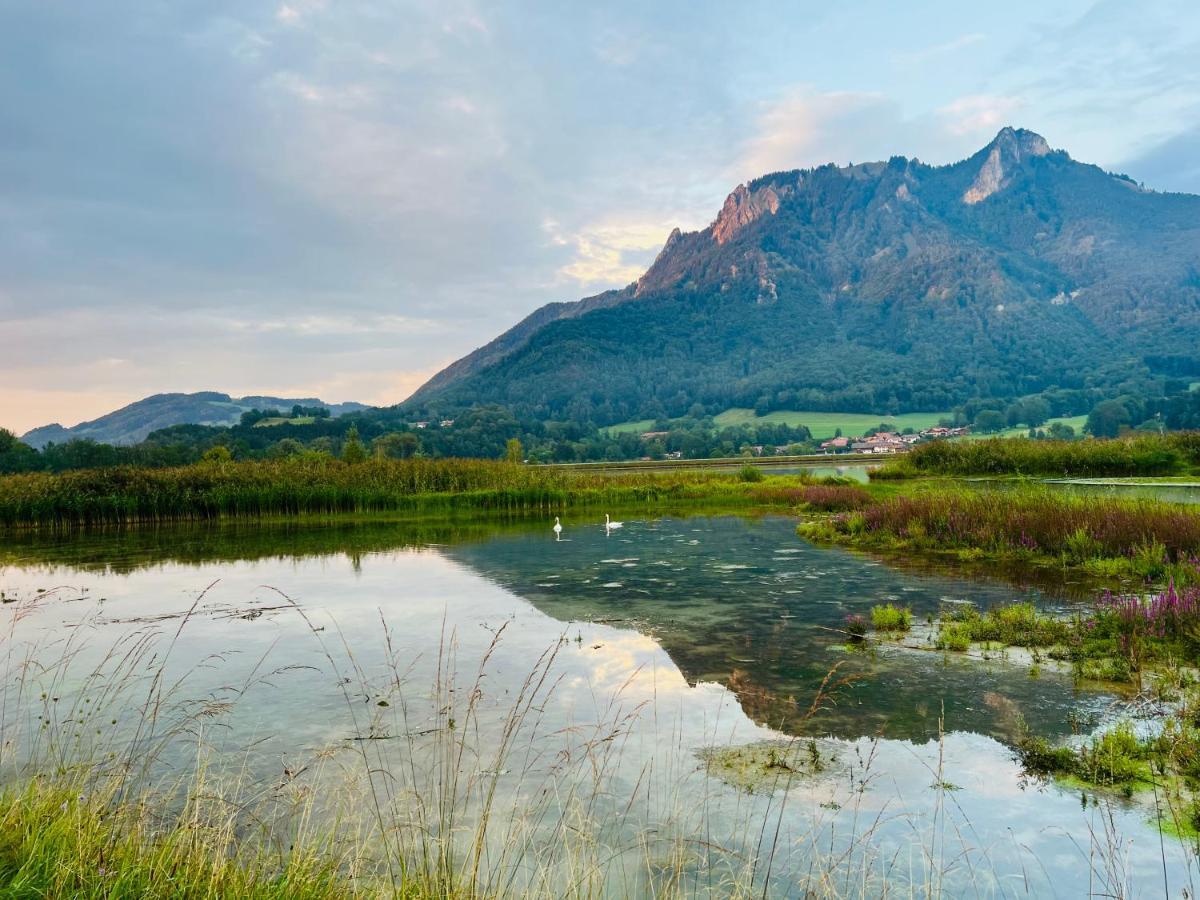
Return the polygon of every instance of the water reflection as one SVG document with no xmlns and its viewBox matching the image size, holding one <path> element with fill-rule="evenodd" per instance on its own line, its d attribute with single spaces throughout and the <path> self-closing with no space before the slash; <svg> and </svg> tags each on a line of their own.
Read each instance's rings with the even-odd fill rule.
<svg viewBox="0 0 1200 900">
<path fill-rule="evenodd" d="M 896 852 L 915 862 L 895 879 L 925 882 L 935 865 L 925 852 L 946 798 L 933 782 L 953 784 L 954 828 L 967 836 L 943 858 L 974 860 L 974 869 L 936 866 L 948 893 L 1006 893 L 1009 876 L 1032 871 L 1031 893 L 1090 877 L 1093 864 L 1076 837 L 1102 825 L 1071 793 L 1026 786 L 1007 746 L 1022 720 L 1040 734 L 1062 735 L 1071 710 L 1102 707 L 1111 697 L 1078 691 L 1065 676 L 1030 674 L 1000 661 L 984 666 L 909 650 L 849 655 L 837 630 L 845 616 L 889 598 L 924 616 L 949 599 L 988 605 L 1027 596 L 1049 607 L 1071 602 L 1041 589 L 892 568 L 868 557 L 805 544 L 787 517 L 668 517 L 638 520 L 626 514 L 622 531 L 606 536 L 601 517 L 565 518 L 564 541 L 554 542 L 545 522 L 343 523 L 334 527 L 158 529 L 11 541 L 1 555 L 2 614 L 13 618 L 15 657 L 71 655 L 73 673 L 86 673 L 118 642 L 173 635 L 182 613 L 196 606 L 170 659 L 170 678 L 188 676 L 190 696 L 233 703 L 210 739 L 236 766 L 269 784 L 284 766 L 369 734 L 380 766 L 402 768 L 407 758 L 434 759 L 448 704 L 460 703 L 479 659 L 491 653 L 479 700 L 478 747 L 491 747 L 534 662 L 553 652 L 553 690 L 537 697 L 538 726 L 500 782 L 500 795 L 515 806 L 533 801 L 569 759 L 617 745 L 592 808 L 618 858 L 649 829 L 729 843 L 757 841 L 765 815 L 781 827 L 780 895 L 792 894 L 818 853 L 846 850 L 852 871 L 875 878 Z M 824 774 L 797 782 L 781 808 L 770 790 L 750 794 L 706 773 L 695 753 L 703 747 L 782 739 L 791 733 L 820 735 L 836 760 Z M 1113 823 L 1130 880 L 1161 884 L 1162 859 L 1143 810 L 1117 807 Z M 814 719 L 804 717 L 820 680 L 836 664 L 858 679 Z M 4 735 L 35 730 L 34 705 L 10 709 Z M 465 674 L 459 698 L 436 685 L 451 656 Z M 1189 862 L 1183 848 L 1171 845 L 1167 868 L 1178 885 Z M 170 763 L 181 767 L 194 746 L 181 740 Z M 137 712 L 130 702 L 114 728 Z M 949 736 L 939 745 L 939 719 Z M 864 840 L 861 821 L 875 823 Z M 472 764 L 490 765 L 485 751 Z"/>
</svg>

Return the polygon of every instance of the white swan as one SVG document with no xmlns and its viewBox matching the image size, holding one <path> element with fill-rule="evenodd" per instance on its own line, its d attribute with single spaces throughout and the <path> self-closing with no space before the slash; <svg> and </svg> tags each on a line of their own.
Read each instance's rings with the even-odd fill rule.
<svg viewBox="0 0 1200 900">
<path fill-rule="evenodd" d="M 562 525 L 561 525 L 559 517 L 555 516 L 555 523 L 553 527 L 553 530 L 555 534 L 555 540 L 561 540 Z"/>
<path fill-rule="evenodd" d="M 606 531 L 622 528 L 624 523 L 619 521 L 611 521 L 609 514 L 606 513 L 606 520 L 605 525 Z"/>
</svg>

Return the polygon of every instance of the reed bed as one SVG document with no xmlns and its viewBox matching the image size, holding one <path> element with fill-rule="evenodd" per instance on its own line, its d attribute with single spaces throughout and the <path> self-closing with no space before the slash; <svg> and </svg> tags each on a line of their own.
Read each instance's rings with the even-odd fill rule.
<svg viewBox="0 0 1200 900">
<path fill-rule="evenodd" d="M 1042 487 L 999 492 L 962 489 L 939 489 L 881 499 L 855 512 L 842 514 L 820 527 L 831 536 L 860 544 L 901 544 L 915 548 L 969 550 L 1002 555 L 1050 555 L 1081 563 L 1099 557 L 1158 556 L 1146 561 L 1148 565 L 1187 561 L 1200 550 L 1200 513 L 1187 506 L 1149 500 L 1065 495 Z"/>
<path fill-rule="evenodd" d="M 1188 472 L 1200 464 L 1200 432 L 1181 432 L 1165 435 L 1151 435 L 1105 440 L 1060 441 L 1019 438 L 998 438 L 976 441 L 936 441 L 916 446 L 912 451 L 872 474 L 872 478 L 884 479 L 923 475 L 1148 476 L 1170 475 Z"/>
<path fill-rule="evenodd" d="M 754 502 L 753 485 L 728 474 L 687 471 L 664 473 L 584 473 L 490 461 L 458 459 L 371 460 L 352 464 L 337 460 L 295 460 L 201 464 L 169 469 L 128 467 L 0 477 L 0 526 L 75 526 L 354 513 L 416 512 L 478 509 L 508 512 L 557 511 L 573 506 L 714 500 L 725 502 Z"/>
</svg>

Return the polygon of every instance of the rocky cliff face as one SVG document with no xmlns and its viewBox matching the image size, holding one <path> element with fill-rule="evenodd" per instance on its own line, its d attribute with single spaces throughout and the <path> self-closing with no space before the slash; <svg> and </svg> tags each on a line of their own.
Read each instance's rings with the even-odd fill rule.
<svg viewBox="0 0 1200 900">
<path fill-rule="evenodd" d="M 711 226 L 712 235 L 717 244 L 724 244 L 730 241 L 740 229 L 766 215 L 773 215 L 779 210 L 781 192 L 785 196 L 791 192 L 790 186 L 779 186 L 778 191 L 774 185 L 768 184 L 751 191 L 744 185 L 739 185 L 727 198 L 717 218 Z"/>
<path fill-rule="evenodd" d="M 1048 144 L 1041 136 L 1028 131 L 1004 128 L 986 150 L 986 158 L 972 185 L 963 195 L 963 202 L 970 205 L 981 202 L 1004 188 L 1012 175 L 1027 159 L 1044 156 L 1051 152 Z"/>
</svg>

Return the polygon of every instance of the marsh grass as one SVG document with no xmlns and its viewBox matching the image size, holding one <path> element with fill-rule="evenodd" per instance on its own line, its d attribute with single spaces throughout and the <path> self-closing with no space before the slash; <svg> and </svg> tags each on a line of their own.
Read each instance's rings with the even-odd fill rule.
<svg viewBox="0 0 1200 900">
<path fill-rule="evenodd" d="M 1186 584 L 1200 572 L 1192 563 L 1200 549 L 1200 512 L 1190 506 L 1149 500 L 1069 495 L 1042 487 L 1029 487 L 998 493 L 987 490 L 939 487 L 883 497 L 857 510 L 799 525 L 799 533 L 813 540 L 838 542 L 872 549 L 950 553 L 965 561 L 987 559 L 1053 563 L 1081 567 L 1098 576 L 1161 580 L 1167 578 Z"/>
<path fill-rule="evenodd" d="M 340 460 L 302 458 L 276 461 L 206 463 L 167 469 L 125 467 L 43 474 L 0 476 L 0 526 L 85 526 L 174 521 L 379 513 L 451 513 L 462 510 L 520 513 L 561 511 L 568 507 L 665 503 L 711 502 L 738 505 L 771 502 L 772 486 L 790 486 L 813 481 L 805 476 L 766 476 L 757 468 L 747 467 L 754 475 L 698 471 L 596 473 L 469 459 L 374 459 L 352 464 Z"/>
<path fill-rule="evenodd" d="M 920 475 L 964 475 L 1151 476 L 1184 473 L 1200 464 L 1200 432 L 1181 432 L 1165 435 L 1149 435 L 1105 440 L 1059 441 L 998 438 L 976 441 L 935 441 L 919 445 L 907 454 L 872 473 L 871 477 L 885 480 Z"/>
</svg>

